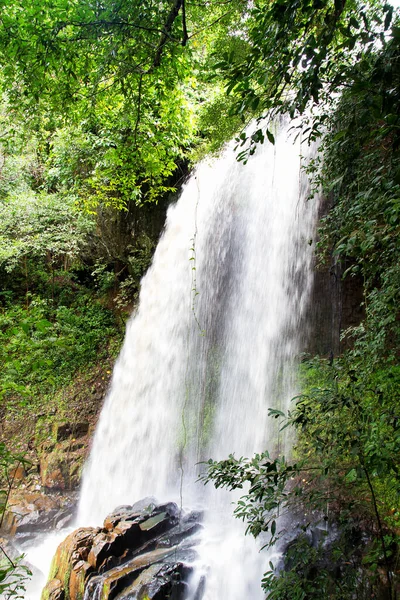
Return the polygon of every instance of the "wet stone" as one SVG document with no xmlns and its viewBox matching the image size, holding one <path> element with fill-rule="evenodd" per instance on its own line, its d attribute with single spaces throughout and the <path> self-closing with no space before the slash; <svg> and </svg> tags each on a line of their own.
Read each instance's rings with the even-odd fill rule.
<svg viewBox="0 0 400 600">
<path fill-rule="evenodd" d="M 51 577 L 42 595 L 42 600 L 47 600 L 46 591 L 53 584 L 58 590 L 59 583 L 52 584 L 53 580 L 62 581 L 62 591 L 69 600 L 86 600 L 94 598 L 101 600 L 130 600 L 147 597 L 156 600 L 183 600 L 192 564 L 197 558 L 195 547 L 198 540 L 195 535 L 202 525 L 196 520 L 200 513 L 183 514 L 176 504 L 170 503 L 159 505 L 151 497 L 131 506 L 121 506 L 106 517 L 103 528 L 82 528 L 70 534 L 57 550 L 53 563 Z"/>
</svg>

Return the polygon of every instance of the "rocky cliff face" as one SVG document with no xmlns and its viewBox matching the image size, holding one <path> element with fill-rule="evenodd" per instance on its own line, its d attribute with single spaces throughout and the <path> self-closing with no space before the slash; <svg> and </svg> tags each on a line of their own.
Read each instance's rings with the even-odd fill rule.
<svg viewBox="0 0 400 600">
<path fill-rule="evenodd" d="M 341 334 L 350 327 L 357 326 L 364 317 L 363 300 L 363 283 L 360 277 L 349 277 L 342 279 L 344 269 L 342 265 L 332 264 L 315 270 L 313 289 L 308 313 L 309 329 L 310 334 L 306 350 L 313 355 L 317 354 L 323 357 L 329 357 L 331 353 L 335 356 L 339 355 L 344 349 L 348 348 L 349 341 L 341 340 Z"/>
<path fill-rule="evenodd" d="M 304 329 L 308 331 L 308 340 L 303 350 L 313 355 L 318 355 L 322 357 L 337 356 L 349 346 L 349 341 L 341 340 L 342 333 L 350 327 L 357 326 L 362 320 L 364 316 L 363 299 L 363 279 L 359 276 L 348 276 L 343 279 L 343 274 L 354 261 L 350 257 L 344 265 L 339 263 L 333 256 L 322 265 L 316 257 L 314 268 L 314 281 L 308 310 L 305 318 Z M 319 214 L 320 219 L 329 213 L 332 203 L 332 199 L 326 198 L 321 202 Z"/>
<path fill-rule="evenodd" d="M 153 499 L 146 499 L 134 505 L 120 507 L 106 518 L 102 528 L 87 527 L 78 529 L 69 535 L 59 546 L 53 560 L 49 580 L 42 594 L 42 600 L 131 600 L 135 599 L 162 600 L 184 599 L 192 569 L 191 565 L 196 558 L 196 534 L 201 527 L 199 513 L 184 514 L 175 503 L 157 505 Z"/>
</svg>

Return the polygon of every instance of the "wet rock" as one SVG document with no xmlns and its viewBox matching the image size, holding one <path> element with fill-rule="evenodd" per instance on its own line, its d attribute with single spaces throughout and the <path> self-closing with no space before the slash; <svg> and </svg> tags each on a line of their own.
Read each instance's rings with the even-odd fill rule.
<svg viewBox="0 0 400 600">
<path fill-rule="evenodd" d="M 183 515 L 175 503 L 159 505 L 151 498 L 131 506 L 122 506 L 106 517 L 103 528 L 81 528 L 70 534 L 58 548 L 53 561 L 49 582 L 43 593 L 45 594 L 49 584 L 54 579 L 62 582 L 65 600 L 82 600 L 86 592 L 86 598 L 96 598 L 100 600 L 150 598 L 155 600 L 172 599 L 179 600 L 183 599 L 191 569 L 190 565 L 197 557 L 194 547 L 196 543 L 195 534 L 201 526 L 198 520 L 199 514 Z M 46 596 L 42 595 L 42 600 L 47 600 Z"/>
<path fill-rule="evenodd" d="M 121 600 L 133 600 L 139 598 L 176 599 L 182 600 L 187 586 L 187 581 L 192 570 L 190 567 L 176 561 L 164 562 L 162 558 L 171 558 L 171 552 L 154 551 L 123 566 L 112 570 L 102 577 L 96 577 L 91 580 L 88 589 L 88 597 L 95 597 L 96 591 L 101 589 L 101 600 L 108 600 L 116 599 Z"/>
<path fill-rule="evenodd" d="M 95 537 L 99 533 L 99 528 L 93 528 L 81 528 L 68 535 L 62 544 L 58 547 L 51 566 L 49 580 L 42 593 L 42 600 L 47 600 L 46 594 L 46 590 L 53 580 L 61 581 L 66 600 L 74 598 L 83 598 L 83 588 L 85 579 L 92 569 L 86 560 Z"/>
<path fill-rule="evenodd" d="M 143 521 L 148 516 L 152 515 L 156 511 L 157 505 L 157 500 L 152 497 L 147 497 L 131 505 L 125 505 L 117 507 L 110 515 L 108 515 L 104 521 L 104 527 L 108 529 L 114 528 L 119 522 L 124 521 L 128 522 L 135 520 L 140 517 Z M 163 512 L 160 509 L 159 512 Z"/>
<path fill-rule="evenodd" d="M 11 536 L 16 536 L 19 544 L 28 542 L 39 533 L 48 531 L 59 528 L 61 523 L 64 527 L 69 525 L 73 520 L 75 508 L 75 498 L 68 496 L 50 496 L 42 494 L 38 492 L 19 492 L 10 497 L 8 508 L 4 516 L 2 527 L 2 531 Z"/>
<path fill-rule="evenodd" d="M 52 581 L 47 584 L 43 591 L 42 596 L 43 600 L 65 600 L 65 595 L 61 581 L 57 579 L 53 579 Z"/>
<path fill-rule="evenodd" d="M 202 576 L 199 582 L 196 590 L 193 597 L 193 600 L 201 600 L 203 597 L 205 590 L 206 583 L 206 579 L 205 576 Z"/>
</svg>

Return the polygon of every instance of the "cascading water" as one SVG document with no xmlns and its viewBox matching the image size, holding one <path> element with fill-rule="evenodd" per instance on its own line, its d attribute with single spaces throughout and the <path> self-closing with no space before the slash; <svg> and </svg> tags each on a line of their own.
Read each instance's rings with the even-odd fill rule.
<svg viewBox="0 0 400 600">
<path fill-rule="evenodd" d="M 226 517 L 232 513 L 232 494 L 206 488 L 196 481 L 200 468 L 196 463 L 210 457 L 221 459 L 233 452 L 245 456 L 268 449 L 275 451 L 284 444 L 267 415 L 269 407 L 285 408 L 293 392 L 293 358 L 299 351 L 299 326 L 303 318 L 310 290 L 312 250 L 308 242 L 313 236 L 316 207 L 314 202 L 306 202 L 307 184 L 301 169 L 300 144 L 289 139 L 286 124 L 277 132 L 275 145 L 260 146 L 245 166 L 238 162 L 230 145 L 219 159 L 199 166 L 186 185 L 178 202 L 169 209 L 166 228 L 157 248 L 152 265 L 142 282 L 139 308 L 128 324 L 125 342 L 114 371 L 111 388 L 103 409 L 84 476 L 78 515 L 78 525 L 99 524 L 112 509 L 150 495 L 160 500 L 177 500 L 186 507 L 205 506 L 207 514 L 203 538 L 199 549 L 201 565 L 197 575 L 208 574 L 204 598 L 261 599 L 260 579 L 265 565 L 265 557 L 253 540 L 244 537 L 242 524 Z"/>
</svg>

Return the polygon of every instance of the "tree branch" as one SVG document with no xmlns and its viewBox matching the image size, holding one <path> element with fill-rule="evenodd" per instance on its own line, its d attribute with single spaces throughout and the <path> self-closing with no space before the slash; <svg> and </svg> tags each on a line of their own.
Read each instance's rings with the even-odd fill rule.
<svg viewBox="0 0 400 600">
<path fill-rule="evenodd" d="M 134 143 L 136 149 L 137 147 L 137 137 L 140 120 L 141 112 L 141 105 L 142 89 L 143 77 L 143 73 L 141 73 L 139 77 L 138 97 L 137 106 L 137 114 L 134 132 Z"/>
<path fill-rule="evenodd" d="M 10 563 L 15 570 L 16 566 L 16 565 L 10 557 L 6 552 L 3 547 L 4 546 L 0 545 L 0 549 L 6 558 Z"/>
<path fill-rule="evenodd" d="M 182 47 L 186 46 L 187 42 L 189 39 L 187 28 L 186 17 L 186 9 L 185 0 L 182 0 L 182 20 L 183 32 Z"/>
<path fill-rule="evenodd" d="M 175 0 L 170 12 L 165 23 L 164 29 L 159 41 L 154 58 L 152 66 L 149 68 L 148 73 L 150 73 L 156 67 L 160 66 L 161 60 L 162 55 L 164 47 L 169 37 L 174 22 L 178 15 L 183 3 L 183 0 Z"/>
</svg>

